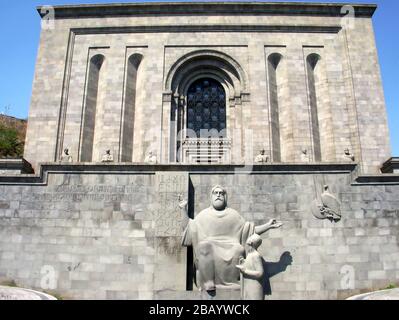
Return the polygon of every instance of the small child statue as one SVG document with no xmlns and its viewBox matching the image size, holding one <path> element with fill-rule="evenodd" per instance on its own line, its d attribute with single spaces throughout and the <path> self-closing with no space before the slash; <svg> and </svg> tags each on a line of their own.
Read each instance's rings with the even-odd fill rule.
<svg viewBox="0 0 399 320">
<path fill-rule="evenodd" d="M 261 238 L 258 234 L 254 234 L 250 237 L 249 237 L 246 243 L 250 248 L 249 252 L 247 255 L 246 259 L 242 258 L 240 260 L 240 264 L 236 266 L 240 271 L 241 273 L 241 298 L 244 300 L 264 300 L 263 280 L 264 272 L 262 257 L 257 250 L 262 242 Z"/>
</svg>

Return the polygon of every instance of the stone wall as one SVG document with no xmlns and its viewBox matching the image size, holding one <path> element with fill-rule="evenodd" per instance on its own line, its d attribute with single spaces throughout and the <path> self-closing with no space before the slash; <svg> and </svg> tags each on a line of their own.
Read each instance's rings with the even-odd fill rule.
<svg viewBox="0 0 399 320">
<path fill-rule="evenodd" d="M 92 165 L 46 165 L 38 177 L 0 177 L 0 280 L 14 281 L 20 286 L 49 291 L 70 299 L 125 299 L 196 298 L 198 293 L 185 290 L 192 282 L 187 277 L 187 250 L 180 246 L 180 218 L 177 205 L 179 193 L 188 198 L 195 213 L 209 206 L 210 189 L 217 183 L 227 187 L 229 206 L 239 211 L 246 219 L 261 224 L 273 217 L 284 222 L 284 227 L 264 234 L 261 251 L 268 276 L 264 283 L 268 299 L 339 299 L 371 289 L 382 288 L 399 281 L 399 175 L 389 175 L 389 181 L 376 177 L 356 177 L 355 166 L 341 165 L 313 166 L 257 166 L 246 172 L 235 166 L 152 166 Z M 329 185 L 331 191 L 341 202 L 342 220 L 336 223 L 315 219 L 310 210 L 311 201 L 319 198 L 324 184 Z M 55 281 L 48 280 L 53 273 Z"/>
<path fill-rule="evenodd" d="M 15 280 L 19 286 L 41 288 L 41 271 L 46 265 L 54 268 L 57 274 L 57 290 L 66 297 L 105 299 L 116 298 L 143 299 L 152 297 L 152 281 L 154 256 L 151 208 L 149 204 L 155 201 L 151 180 L 153 176 L 144 175 L 124 176 L 72 175 L 49 175 L 48 186 L 1 186 L 1 201 L 1 277 Z"/>
</svg>

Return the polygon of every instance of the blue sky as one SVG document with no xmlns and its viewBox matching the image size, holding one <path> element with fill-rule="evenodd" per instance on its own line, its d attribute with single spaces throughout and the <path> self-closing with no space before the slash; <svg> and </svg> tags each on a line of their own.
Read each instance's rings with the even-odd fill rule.
<svg viewBox="0 0 399 320">
<path fill-rule="evenodd" d="M 2 45 L 0 51 L 0 112 L 21 118 L 27 118 L 28 114 L 34 70 L 40 32 L 40 19 L 35 9 L 36 5 L 76 4 L 85 3 L 105 3 L 113 1 L 93 0 L 0 0 L 0 40 Z M 399 20 L 397 14 L 399 10 L 399 0 L 381 0 L 367 1 L 357 0 L 355 1 L 343 1 L 349 3 L 376 3 L 379 7 L 373 19 L 384 87 L 390 130 L 392 150 L 393 155 L 399 156 L 399 43 Z M 112 2 L 137 2 L 131 1 L 117 0 Z M 319 0 L 307 2 L 332 2 Z"/>
</svg>

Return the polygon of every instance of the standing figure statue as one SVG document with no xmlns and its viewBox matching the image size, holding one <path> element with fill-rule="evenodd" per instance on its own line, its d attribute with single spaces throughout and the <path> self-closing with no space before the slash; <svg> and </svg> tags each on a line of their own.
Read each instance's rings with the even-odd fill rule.
<svg viewBox="0 0 399 320">
<path fill-rule="evenodd" d="M 254 233 L 251 237 L 249 237 L 246 243 L 249 248 L 250 248 L 246 259 L 242 258 L 239 265 L 235 266 L 240 270 L 241 274 L 241 298 L 244 300 L 264 300 L 263 280 L 264 272 L 262 257 L 257 250 L 262 243 L 262 240 L 260 236 Z"/>
<path fill-rule="evenodd" d="M 282 227 L 282 223 L 272 219 L 264 225 L 256 226 L 252 222 L 248 222 L 235 210 L 227 206 L 227 194 L 225 189 L 218 185 L 211 190 L 211 206 L 201 211 L 194 219 L 190 219 L 187 213 L 187 201 L 180 199 L 180 207 L 183 211 L 182 227 L 184 231 L 182 241 L 182 246 L 192 246 L 194 254 L 194 262 L 196 269 L 196 283 L 205 299 L 212 299 L 216 294 L 216 288 L 238 288 L 239 284 L 240 270 L 235 266 L 239 265 L 241 259 L 246 257 L 247 252 L 245 246 L 246 242 L 252 235 L 256 234 L 260 235 L 271 229 Z"/>
</svg>

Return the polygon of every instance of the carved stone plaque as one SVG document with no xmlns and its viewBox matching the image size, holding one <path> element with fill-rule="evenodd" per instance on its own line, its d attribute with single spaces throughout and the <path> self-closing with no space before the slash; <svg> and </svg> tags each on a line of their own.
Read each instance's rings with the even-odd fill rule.
<svg viewBox="0 0 399 320">
<path fill-rule="evenodd" d="M 188 173 L 172 172 L 156 172 L 157 195 L 158 194 L 157 208 L 154 213 L 155 229 L 155 237 L 166 237 L 175 236 L 180 237 L 182 233 L 181 226 L 181 211 L 178 205 L 179 203 L 179 194 L 186 199 L 188 199 Z"/>
<path fill-rule="evenodd" d="M 186 264 L 187 262 L 186 249 L 181 246 L 182 227 L 181 229 L 182 213 L 178 203 L 180 194 L 184 199 L 188 199 L 189 180 L 188 173 L 174 172 L 156 172 L 157 205 L 153 215 L 155 226 L 155 239 L 156 263 L 154 279 L 154 286 L 156 291 L 169 290 L 174 290 L 181 291 L 186 289 Z"/>
</svg>

